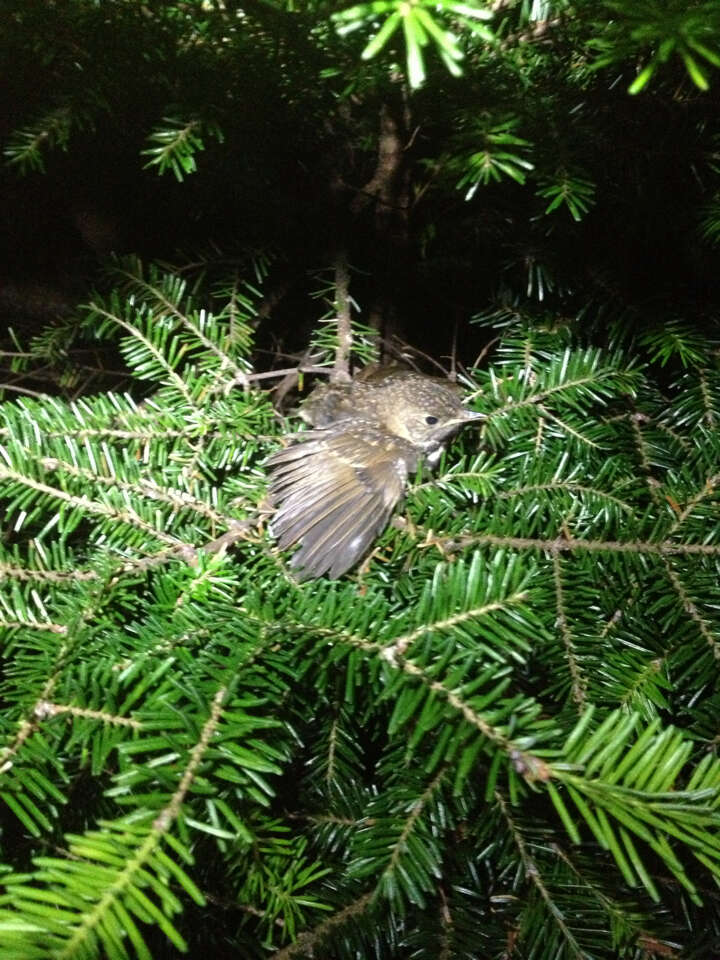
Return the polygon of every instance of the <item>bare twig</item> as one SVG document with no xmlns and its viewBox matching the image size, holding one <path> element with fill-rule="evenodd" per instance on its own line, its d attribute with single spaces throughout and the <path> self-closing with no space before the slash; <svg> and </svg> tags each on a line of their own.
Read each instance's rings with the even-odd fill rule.
<svg viewBox="0 0 720 960">
<path fill-rule="evenodd" d="M 285 397 L 289 391 L 297 385 L 300 373 L 305 372 L 305 367 L 310 357 L 310 350 L 308 349 L 301 357 L 297 367 L 288 370 L 278 385 L 274 388 L 275 398 L 274 404 L 277 410 L 281 408 Z M 328 368 L 319 368 L 324 373 L 329 373 Z"/>
<path fill-rule="evenodd" d="M 18 386 L 8 383 L 0 383 L 0 392 L 7 390 L 40 399 L 44 400 L 49 399 L 49 394 Z"/>
<path fill-rule="evenodd" d="M 339 251 L 335 259 L 335 302 L 337 321 L 337 335 L 338 343 L 333 370 L 330 378 L 332 383 L 341 383 L 350 381 L 350 361 L 352 346 L 352 336 L 351 313 L 349 290 L 349 273 L 347 261 L 344 251 Z"/>
<path fill-rule="evenodd" d="M 242 383 L 250 383 L 256 381 L 268 379 L 279 378 L 292 377 L 296 378 L 299 373 L 329 374 L 329 368 L 325 366 L 313 365 L 299 364 L 295 366 L 249 374 L 243 377 Z M 243 385 L 238 381 L 231 381 L 228 385 L 228 387 Z"/>
<path fill-rule="evenodd" d="M 489 341 L 482 349 L 471 366 L 470 371 L 477 369 L 480 363 L 494 345 L 496 343 L 500 340 L 500 336 L 496 336 Z"/>
<path fill-rule="evenodd" d="M 416 347 L 405 342 L 399 337 L 395 335 L 392 339 L 388 346 L 389 351 L 396 354 L 398 357 L 406 362 L 412 362 L 411 354 L 422 358 L 427 361 L 439 370 L 443 377 L 450 377 L 450 373 L 438 360 Z"/>
<path fill-rule="evenodd" d="M 450 367 L 450 373 L 449 377 L 454 383 L 457 379 L 457 347 L 458 325 L 458 321 L 456 317 L 454 324 L 451 344 Z"/>
</svg>

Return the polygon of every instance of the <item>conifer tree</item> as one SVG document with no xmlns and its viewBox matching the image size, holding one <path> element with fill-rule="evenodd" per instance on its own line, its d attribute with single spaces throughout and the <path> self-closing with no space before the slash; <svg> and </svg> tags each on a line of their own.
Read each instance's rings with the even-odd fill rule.
<svg viewBox="0 0 720 960">
<path fill-rule="evenodd" d="M 296 582 L 263 527 L 264 460 L 280 428 L 246 361 L 252 334 L 252 291 L 232 287 L 215 313 L 201 307 L 185 280 L 135 262 L 118 267 L 117 290 L 88 304 L 83 321 L 92 336 L 114 336 L 145 397 L 107 393 L 72 401 L 24 398 L 4 404 L 0 471 L 7 531 L 3 549 L 5 873 L 0 938 L 12 957 L 151 956 L 160 933 L 176 948 L 198 951 L 209 936 L 246 956 L 500 956 L 510 946 L 524 956 L 635 956 L 645 943 L 707 945 L 720 871 L 719 762 L 714 754 L 718 641 L 718 372 L 693 363 L 663 397 L 623 350 L 591 347 L 566 327 L 548 333 L 509 323 L 491 366 L 470 371 L 472 394 L 488 416 L 480 450 L 466 439 L 449 454 L 436 477 L 420 476 L 409 494 L 403 523 L 386 531 L 366 566 L 340 581 Z"/>
<path fill-rule="evenodd" d="M 152 108 L 172 93 L 187 107 L 197 75 L 164 71 L 208 52 L 227 66 L 244 51 L 247 91 L 274 57 L 286 64 L 271 82 L 289 86 L 306 51 L 319 78 L 348 82 L 347 102 L 330 124 L 373 88 L 389 134 L 393 85 L 421 99 L 432 124 L 442 124 L 431 96 L 459 71 L 467 99 L 437 175 L 473 202 L 499 184 L 495 211 L 509 211 L 507 188 L 525 188 L 525 218 L 547 234 L 535 258 L 513 253 L 514 226 L 501 240 L 505 276 L 491 305 L 478 301 L 466 331 L 486 346 L 460 375 L 473 407 L 487 414 L 480 434 L 459 436 L 436 470 L 415 476 L 401 510 L 361 567 L 341 579 L 298 582 L 268 531 L 265 462 L 296 422 L 277 413 L 258 341 L 271 282 L 266 254 L 197 257 L 175 268 L 133 257 L 115 259 L 82 304 L 7 358 L 16 374 L 52 363 L 67 375 L 50 390 L 8 393 L 0 408 L 2 710 L 0 714 L 0 954 L 14 960 L 159 958 L 179 955 L 262 958 L 609 958 L 712 957 L 720 948 L 720 763 L 718 756 L 720 377 L 715 322 L 680 316 L 660 325 L 587 273 L 554 267 L 595 203 L 594 175 L 573 162 L 584 151 L 569 123 L 558 140 L 575 159 L 557 166 L 551 142 L 522 135 L 529 114 L 516 81 L 512 102 L 503 99 L 511 74 L 538 81 L 575 49 L 546 116 L 558 116 L 574 83 L 588 92 L 602 71 L 621 71 L 625 99 L 678 79 L 704 97 L 720 32 L 714 5 L 495 3 L 496 23 L 471 4 L 373 4 L 335 12 L 309 5 L 236 9 L 228 4 L 108 5 L 105 26 L 129 56 L 150 49 Z M 93 86 L 68 81 L 82 55 L 60 31 L 49 47 L 65 102 L 31 126 L 19 120 L 6 152 L 12 167 L 31 169 L 118 108 L 114 53 Z M 315 323 L 292 376 L 362 366 L 378 352 L 378 328 L 349 313 L 362 274 L 349 232 L 327 256 L 329 313 Z M 147 134 L 145 161 L 190 183 L 208 153 L 238 131 L 200 103 Z M 122 389 L 73 391 L 82 346 L 123 360 Z M 29 45 L 43 16 L 60 16 L 53 6 L 30 4 L 14 11 L 13 33 Z M 398 183 L 378 180 L 358 218 L 371 211 L 378 231 Z M 316 119 L 332 97 L 320 82 L 295 94 Z M 496 100 L 475 125 L 471 99 L 494 75 Z M 99 7 L 77 0 L 63 16 L 96 25 Z M 707 244 L 715 239 L 712 203 L 695 220 Z M 445 222 L 428 214 L 422 240 L 430 251 Z M 135 49 L 139 21 L 148 31 L 147 47 Z M 704 126 L 689 152 L 713 139 Z M 196 95 L 217 78 L 208 66 Z"/>
</svg>

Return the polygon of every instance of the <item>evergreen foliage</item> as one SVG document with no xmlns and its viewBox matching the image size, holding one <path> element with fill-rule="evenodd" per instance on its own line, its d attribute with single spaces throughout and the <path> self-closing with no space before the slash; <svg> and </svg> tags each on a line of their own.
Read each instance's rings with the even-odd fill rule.
<svg viewBox="0 0 720 960">
<path fill-rule="evenodd" d="M 264 529 L 264 461 L 282 430 L 250 367 L 254 287 L 225 286 L 226 299 L 211 313 L 187 279 L 132 261 L 117 265 L 114 290 L 93 297 L 81 319 L 89 336 L 115 337 L 145 399 L 112 393 L 73 400 L 21 398 L 2 407 L 1 485 L 7 532 L 2 550 L 3 712 L 2 786 L 4 867 L 0 927 L 4 955 L 12 958 L 155 957 L 212 949 L 218 956 L 576 957 L 702 956 L 715 950 L 720 866 L 720 762 L 716 756 L 720 443 L 716 427 L 719 384 L 714 355 L 684 351 L 686 371 L 661 394 L 624 348 L 593 348 L 570 325 L 544 332 L 508 318 L 492 364 L 468 372 L 473 402 L 489 416 L 481 441 L 459 441 L 435 476 L 418 476 L 398 524 L 387 529 L 368 563 L 350 577 L 297 584 Z"/>
<path fill-rule="evenodd" d="M 651 327 L 692 315 L 713 315 L 719 296 L 713 246 L 717 238 L 717 129 L 720 28 L 716 0 L 581 0 L 497 0 L 491 3 L 388 1 L 345 5 L 308 2 L 166 2 L 6 0 L 0 57 L 6 65 L 8 113 L 0 130 L 9 179 L 0 188 L 0 200 L 13 212 L 10 236 L 0 248 L 11 275 L 61 287 L 63 310 L 46 309 L 45 320 L 71 314 L 108 253 L 137 253 L 171 262 L 228 259 L 250 250 L 276 253 L 278 266 L 266 292 L 279 309 L 260 334 L 261 347 L 301 355 L 315 331 L 311 279 L 342 255 L 354 270 L 352 292 L 369 322 L 435 356 L 450 351 L 448 329 L 485 306 L 500 285 L 571 316 L 590 301 L 616 312 L 620 301 L 634 324 Z M 0 314 L 17 326 L 17 310 L 0 292 Z"/>
<path fill-rule="evenodd" d="M 82 241 L 80 254 L 28 264 L 27 250 L 64 241 L 49 225 L 2 247 L 9 274 L 62 278 L 64 299 L 40 332 L 13 334 L 2 352 L 0 427 L 0 957 L 4 960 L 152 960 L 181 956 L 406 960 L 647 960 L 720 956 L 720 776 L 717 679 L 720 654 L 720 383 L 717 318 L 719 5 L 713 0 L 378 1 L 345 6 L 293 0 L 168 2 L 5 0 L 0 55 L 8 67 L 3 153 L 9 175 L 0 195 L 31 206 L 30 222 L 62 209 Z M 396 333 L 434 358 L 451 350 L 473 407 L 487 414 L 481 432 L 461 435 L 435 471 L 415 476 L 406 501 L 364 565 L 338 581 L 296 582 L 268 532 L 265 463 L 288 430 L 265 388 L 288 369 L 292 382 L 373 362 Z"/>
</svg>

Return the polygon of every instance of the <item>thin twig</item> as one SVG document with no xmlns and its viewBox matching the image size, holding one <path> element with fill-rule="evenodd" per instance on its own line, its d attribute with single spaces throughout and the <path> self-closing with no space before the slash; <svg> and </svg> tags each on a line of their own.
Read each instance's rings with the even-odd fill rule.
<svg viewBox="0 0 720 960">
<path fill-rule="evenodd" d="M 304 367 L 310 358 L 310 350 L 308 349 L 300 359 L 298 366 L 289 370 L 280 382 L 273 388 L 275 396 L 274 405 L 276 409 L 281 409 L 285 396 L 297 385 L 299 377 L 299 373 L 304 372 Z M 327 368 L 323 368 L 323 372 L 328 373 Z"/>
<path fill-rule="evenodd" d="M 400 358 L 406 361 L 410 361 L 410 354 L 416 355 L 424 359 L 441 371 L 443 377 L 449 378 L 450 374 L 440 362 L 420 349 L 405 342 L 395 335 L 388 346 L 390 350 L 396 352 Z"/>
<path fill-rule="evenodd" d="M 496 343 L 500 340 L 500 335 L 493 338 L 483 347 L 470 368 L 471 371 L 475 370 L 483 359 L 494 345 Z"/>
<path fill-rule="evenodd" d="M 349 289 L 350 278 L 347 261 L 344 251 L 339 251 L 335 259 L 335 305 L 337 320 L 337 339 L 338 343 L 333 370 L 330 378 L 332 383 L 339 383 L 350 382 L 350 363 L 353 338 L 352 334 L 351 311 Z"/>
<path fill-rule="evenodd" d="M 330 933 L 333 928 L 340 926 L 352 918 L 361 916 L 370 904 L 373 897 L 373 890 L 363 895 L 358 899 L 323 921 L 310 931 L 300 933 L 296 941 L 271 955 L 270 960 L 288 960 L 298 953 L 321 956 L 313 953 L 315 947 Z"/>
<path fill-rule="evenodd" d="M 247 375 L 246 379 L 251 382 L 258 380 L 277 378 L 285 377 L 289 375 L 296 375 L 300 373 L 327 374 L 330 372 L 328 366 L 312 365 L 305 365 L 301 364 L 296 366 L 280 369 L 251 374 Z"/>
<path fill-rule="evenodd" d="M 7 390 L 19 393 L 43 400 L 47 400 L 51 397 L 49 394 L 32 390 L 32 389 L 20 387 L 9 383 L 0 383 L 0 392 L 6 390 Z"/>
</svg>

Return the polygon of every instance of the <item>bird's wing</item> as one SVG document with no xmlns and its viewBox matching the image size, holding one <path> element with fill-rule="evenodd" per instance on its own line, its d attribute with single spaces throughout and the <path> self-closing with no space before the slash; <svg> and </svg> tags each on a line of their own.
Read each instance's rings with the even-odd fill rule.
<svg viewBox="0 0 720 960">
<path fill-rule="evenodd" d="M 347 426 L 339 425 L 298 435 L 297 441 L 270 457 L 270 499 L 276 510 L 270 527 L 282 550 L 294 544 L 301 545 L 290 562 L 303 579 L 329 574 L 331 578 L 339 577 L 361 559 L 377 535 L 381 532 L 404 491 L 409 468 L 414 469 L 414 450 L 399 438 L 390 438 L 371 424 Z"/>
</svg>

